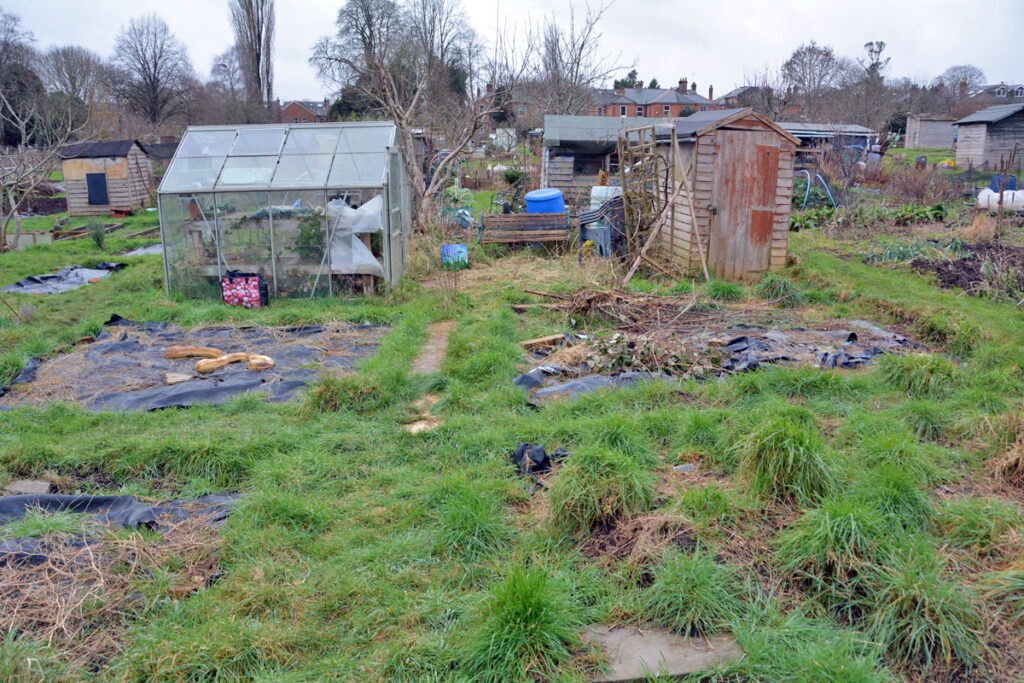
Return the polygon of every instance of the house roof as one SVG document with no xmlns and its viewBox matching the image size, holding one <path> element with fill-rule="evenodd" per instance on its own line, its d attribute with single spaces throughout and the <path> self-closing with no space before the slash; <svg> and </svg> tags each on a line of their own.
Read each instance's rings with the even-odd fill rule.
<svg viewBox="0 0 1024 683">
<path fill-rule="evenodd" d="M 88 158 L 121 157 L 127 156 L 133 145 L 139 144 L 136 139 L 129 139 L 125 140 L 115 140 L 84 142 L 74 143 L 61 148 L 58 155 L 63 159 Z"/>
<path fill-rule="evenodd" d="M 706 105 L 713 104 L 710 100 L 692 91 L 681 93 L 677 89 L 625 88 L 621 94 L 613 89 L 596 90 L 593 96 L 594 103 L 599 106 L 605 105 L 628 104 L 645 106 L 660 104 Z"/>
<path fill-rule="evenodd" d="M 294 101 L 286 101 L 283 106 L 282 109 L 294 103 L 304 108 L 313 114 L 319 116 L 326 116 L 328 113 L 328 107 L 324 105 L 324 101 L 296 100 Z"/>
<path fill-rule="evenodd" d="M 999 105 L 986 108 L 966 117 L 956 121 L 957 125 L 981 123 L 996 123 L 1004 119 L 1016 114 L 1024 109 L 1024 103 L 1019 103 L 1015 104 Z"/>
<path fill-rule="evenodd" d="M 831 138 L 837 135 L 866 136 L 874 135 L 875 131 L 860 125 L 806 122 L 779 122 L 780 126 L 793 135 L 799 138 Z"/>
</svg>

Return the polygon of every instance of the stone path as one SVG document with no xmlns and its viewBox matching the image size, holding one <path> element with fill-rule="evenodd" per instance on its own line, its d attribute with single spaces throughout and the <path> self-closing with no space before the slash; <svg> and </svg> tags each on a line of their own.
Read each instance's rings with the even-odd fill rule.
<svg viewBox="0 0 1024 683">
<path fill-rule="evenodd" d="M 451 319 L 428 325 L 427 330 L 430 336 L 412 366 L 412 373 L 417 374 L 427 374 L 440 371 L 442 362 L 447 349 L 449 335 L 454 328 L 455 323 Z"/>
</svg>

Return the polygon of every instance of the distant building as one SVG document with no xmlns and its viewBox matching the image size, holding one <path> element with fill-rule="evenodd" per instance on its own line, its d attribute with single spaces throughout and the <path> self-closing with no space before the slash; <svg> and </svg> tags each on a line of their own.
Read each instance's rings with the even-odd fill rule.
<svg viewBox="0 0 1024 683">
<path fill-rule="evenodd" d="M 957 138 L 955 162 L 957 167 L 977 166 L 992 168 L 997 167 L 1001 160 L 1008 160 L 1015 147 L 1024 148 L 1024 103 L 991 106 L 957 121 Z"/>
<path fill-rule="evenodd" d="M 924 114 L 908 114 L 907 121 L 905 147 L 909 149 L 934 148 L 951 148 L 954 142 L 955 134 L 954 125 L 956 117 Z"/>
<path fill-rule="evenodd" d="M 1024 101 L 1024 84 L 1008 84 L 1002 82 L 998 84 L 991 84 L 980 86 L 971 95 L 975 97 L 984 97 L 999 101 L 1006 102 Z"/>
<path fill-rule="evenodd" d="M 619 117 L 660 118 L 685 116 L 701 111 L 719 110 L 726 107 L 713 102 L 713 87 L 708 87 L 708 97 L 697 94 L 697 83 L 691 84 L 684 78 L 679 80 L 678 87 L 674 89 L 652 88 L 632 88 L 598 89 L 591 96 L 590 116 Z"/>
<path fill-rule="evenodd" d="M 321 123 L 327 121 L 330 104 L 328 98 L 321 101 L 299 100 L 285 102 L 280 111 L 279 122 L 295 124 L 304 123 Z"/>
<path fill-rule="evenodd" d="M 84 142 L 67 145 L 59 150 L 66 191 L 69 216 L 97 216 L 110 214 L 115 210 L 130 212 L 143 207 L 152 199 L 151 191 L 155 181 L 151 163 L 141 144 L 136 139 Z"/>
</svg>

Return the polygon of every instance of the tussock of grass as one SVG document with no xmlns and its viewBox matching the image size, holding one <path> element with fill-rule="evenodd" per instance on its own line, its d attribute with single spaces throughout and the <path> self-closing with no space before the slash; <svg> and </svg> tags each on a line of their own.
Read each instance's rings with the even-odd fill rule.
<svg viewBox="0 0 1024 683">
<path fill-rule="evenodd" d="M 901 667 L 920 666 L 925 673 L 938 666 L 948 669 L 971 669 L 978 664 L 985 650 L 984 627 L 975 595 L 943 578 L 942 564 L 928 546 L 914 544 L 875 566 L 866 581 L 869 591 L 865 598 L 865 609 L 869 611 L 862 627 L 869 638 L 883 644 L 891 660 Z"/>
<path fill-rule="evenodd" d="M 0 526 L 0 540 L 29 537 L 33 538 L 47 536 L 68 536 L 83 532 L 85 520 L 82 515 L 69 512 L 48 512 L 40 508 L 31 509 L 19 520 Z"/>
<path fill-rule="evenodd" d="M 1013 505 L 989 498 L 990 499 L 966 499 L 949 502 L 939 508 L 936 515 L 935 524 L 943 540 L 957 546 L 968 548 L 980 552 L 989 552 L 1013 530 L 1017 529 L 1022 521 L 1020 511 Z"/>
<path fill-rule="evenodd" d="M 806 295 L 788 279 L 775 273 L 766 273 L 755 289 L 757 296 L 766 301 L 776 301 L 781 308 L 796 308 L 806 303 Z"/>
<path fill-rule="evenodd" d="M 523 568 L 517 566 L 502 580 L 491 587 L 482 610 L 482 624 L 471 636 L 464 660 L 464 668 L 473 675 L 473 680 L 502 682 L 531 680 L 555 676 L 571 656 L 572 649 L 580 643 L 577 632 L 581 625 L 580 610 L 572 600 L 568 587 L 539 568 Z"/>
<path fill-rule="evenodd" d="M 981 334 L 977 325 L 947 312 L 941 312 L 918 317 L 912 324 L 912 331 L 925 342 L 943 347 L 953 354 L 959 357 L 967 357 L 972 355 L 980 340 Z"/>
<path fill-rule="evenodd" d="M 908 530 L 923 530 L 932 518 L 933 510 L 929 497 L 921 487 L 921 476 L 896 464 L 887 464 L 870 473 L 859 491 L 858 502 L 875 508 L 888 520 Z"/>
<path fill-rule="evenodd" d="M 392 397 L 382 386 L 376 376 L 364 374 L 352 374 L 339 376 L 325 373 L 318 384 L 312 385 L 305 394 L 300 411 L 305 417 L 347 411 L 359 413 L 367 413 L 389 405 Z"/>
<path fill-rule="evenodd" d="M 778 368 L 773 368 L 763 372 L 765 388 L 782 396 L 807 398 L 821 396 L 828 396 L 849 395 L 852 388 L 849 377 L 834 370 L 823 369 L 808 367 L 790 369 Z"/>
<path fill-rule="evenodd" d="M 450 553 L 461 552 L 470 557 L 476 557 L 495 552 L 503 547 L 511 537 L 511 531 L 505 517 L 503 501 L 500 495 L 492 489 L 481 489 L 462 484 L 441 504 L 438 516 L 441 528 L 439 540 L 445 550 Z"/>
<path fill-rule="evenodd" d="M 645 617 L 684 635 L 710 635 L 724 628 L 742 612 L 743 604 L 740 598 L 741 584 L 738 572 L 734 568 L 716 563 L 713 554 L 699 547 L 690 555 L 673 550 L 666 553 L 662 563 L 652 568 L 655 582 L 642 593 L 641 608 Z"/>
<path fill-rule="evenodd" d="M 996 613 L 1003 616 L 1012 623 L 1019 626 L 1024 626 L 1024 570 L 1018 569 L 1011 569 L 1004 571 L 991 573 L 984 576 L 980 584 L 983 597 L 997 606 Z"/>
<path fill-rule="evenodd" d="M 847 497 L 827 500 L 822 506 L 806 513 L 797 524 L 780 535 L 779 546 L 779 558 L 785 571 L 804 584 L 827 604 L 848 617 L 852 605 L 850 601 L 857 588 L 856 584 L 866 566 L 873 560 L 886 533 L 885 519 L 881 513 L 872 507 Z"/>
<path fill-rule="evenodd" d="M 901 404 L 899 411 L 900 416 L 919 439 L 936 440 L 943 434 L 950 424 L 950 411 L 949 407 L 928 399 L 914 399 Z"/>
<path fill-rule="evenodd" d="M 746 298 L 746 291 L 744 287 L 737 283 L 718 280 L 712 280 L 706 284 L 707 294 L 713 299 L 723 301 L 739 301 Z"/>
<path fill-rule="evenodd" d="M 939 397 L 948 395 L 964 384 L 964 372 L 950 360 L 934 354 L 916 354 L 900 355 L 888 354 L 881 357 L 878 364 L 878 371 L 883 381 L 896 390 L 918 397 Z"/>
<path fill-rule="evenodd" d="M 687 516 L 694 525 L 703 529 L 734 521 L 741 513 L 739 506 L 734 502 L 732 494 L 714 483 L 701 487 L 689 486 L 680 493 L 676 504 L 680 512 Z"/>
<path fill-rule="evenodd" d="M 754 489 L 762 495 L 805 504 L 823 497 L 834 486 L 835 472 L 820 435 L 814 427 L 788 417 L 768 416 L 753 428 L 747 437 L 738 442 L 737 448 L 740 456 L 740 466 L 750 479 Z"/>
<path fill-rule="evenodd" d="M 70 669 L 45 641 L 33 639 L 9 630 L 0 639 L 0 680 L 16 683 L 50 680 L 70 680 L 74 678 Z"/>
<path fill-rule="evenodd" d="M 651 471 L 635 460 L 617 452 L 597 447 L 582 448 L 570 455 L 551 487 L 549 494 L 550 505 L 549 522 L 556 531 L 577 535 L 590 531 L 594 526 L 612 521 L 618 517 L 648 511 L 653 500 L 655 479 Z"/>
</svg>

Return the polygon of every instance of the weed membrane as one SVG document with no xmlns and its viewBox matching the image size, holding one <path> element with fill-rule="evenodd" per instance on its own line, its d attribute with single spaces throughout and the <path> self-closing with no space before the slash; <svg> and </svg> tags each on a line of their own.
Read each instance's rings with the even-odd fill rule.
<svg viewBox="0 0 1024 683">
<path fill-rule="evenodd" d="M 92 268 L 88 268 L 80 266 L 66 266 L 56 273 L 29 276 L 11 285 L 0 288 L 0 292 L 7 292 L 36 295 L 62 293 L 74 290 L 108 276 L 126 266 L 122 263 L 101 263 Z"/>
<path fill-rule="evenodd" d="M 91 343 L 82 344 L 72 352 L 27 366 L 6 390 L 0 389 L 0 411 L 21 404 L 61 400 L 72 401 L 93 410 L 149 410 L 205 404 L 222 404 L 239 395 L 256 391 L 266 393 L 270 401 L 287 401 L 308 384 L 318 381 L 323 371 L 342 371 L 352 369 L 358 360 L 374 354 L 386 329 L 382 326 L 339 323 L 293 327 L 209 327 L 187 330 L 164 323 L 136 323 L 114 315 L 106 324 L 106 329 Z M 208 373 L 196 373 L 196 358 L 166 359 L 166 348 L 181 345 L 211 347 L 227 352 L 248 352 L 272 357 L 275 365 L 272 370 L 258 371 L 248 369 L 244 363 L 230 364 Z M 181 381 L 171 384 L 166 377 L 176 375 Z"/>
</svg>

